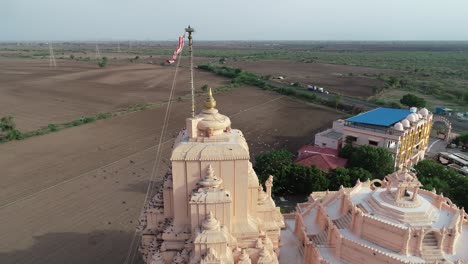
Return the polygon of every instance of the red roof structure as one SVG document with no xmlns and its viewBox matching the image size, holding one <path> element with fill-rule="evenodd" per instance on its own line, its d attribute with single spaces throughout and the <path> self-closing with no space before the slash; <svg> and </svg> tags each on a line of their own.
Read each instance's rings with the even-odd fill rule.
<svg viewBox="0 0 468 264">
<path fill-rule="evenodd" d="M 324 147 L 305 145 L 299 149 L 298 153 L 298 157 L 294 163 L 310 167 L 310 166 L 315 165 L 319 169 L 327 173 L 330 169 L 334 169 L 338 167 L 343 167 L 347 164 L 347 159 L 342 158 L 338 156 L 338 150 L 333 149 Z"/>
</svg>

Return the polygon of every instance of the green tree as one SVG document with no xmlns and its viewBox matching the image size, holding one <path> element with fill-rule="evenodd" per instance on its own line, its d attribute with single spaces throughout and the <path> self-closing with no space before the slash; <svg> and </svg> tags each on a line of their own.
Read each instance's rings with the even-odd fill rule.
<svg viewBox="0 0 468 264">
<path fill-rule="evenodd" d="M 331 190 L 338 190 L 341 185 L 345 187 L 350 187 L 355 184 L 351 182 L 351 179 L 349 173 L 349 169 L 339 167 L 337 168 L 329 171 L 328 176 L 329 184 L 328 188 Z"/>
<path fill-rule="evenodd" d="M 426 102 L 423 98 L 415 96 L 416 95 L 410 94 L 406 94 L 400 99 L 400 103 L 409 107 L 424 107 L 426 106 Z"/>
<path fill-rule="evenodd" d="M 100 68 L 104 68 L 107 67 L 108 62 L 108 58 L 106 57 L 102 57 L 100 61 L 99 60 L 98 65 Z"/>
<path fill-rule="evenodd" d="M 423 185 L 423 188 L 429 190 L 436 189 L 438 193 L 442 193 L 456 204 L 463 207 L 468 208 L 468 198 L 466 195 L 466 191 L 468 188 L 468 178 L 432 160 L 423 160 L 414 166 L 417 175 L 419 180 Z"/>
<path fill-rule="evenodd" d="M 362 182 L 368 180 L 372 180 L 373 178 L 372 174 L 368 171 L 362 168 L 350 168 L 349 171 L 350 180 L 351 182 L 351 186 L 354 186 L 358 179 Z"/>
<path fill-rule="evenodd" d="M 368 171 L 376 178 L 381 179 L 394 171 L 394 161 L 392 156 L 386 149 L 378 147 L 374 147 L 367 145 L 363 145 L 354 149 L 350 156 L 350 159 L 347 166 L 349 168 L 360 168 L 364 169 Z"/>
<path fill-rule="evenodd" d="M 456 144 L 457 145 L 468 145 L 468 133 L 463 133 L 465 134 L 462 134 L 454 139 L 453 139 L 452 143 Z"/>
<path fill-rule="evenodd" d="M 329 171 L 327 176 L 329 184 L 327 188 L 331 190 L 338 190 L 341 185 L 345 187 L 354 187 L 358 179 L 361 181 L 365 181 L 368 179 L 373 179 L 372 174 L 368 171 L 362 168 L 351 168 L 349 169 L 345 168 L 339 167 Z"/>
<path fill-rule="evenodd" d="M 293 163 L 286 167 L 285 168 L 283 178 L 286 185 L 282 188 L 278 189 L 279 193 L 286 193 L 298 195 L 308 195 L 315 191 L 322 191 L 328 189 L 329 181 L 327 175 L 315 167 L 316 166 L 309 167 Z"/>
<path fill-rule="evenodd" d="M 279 186 L 286 186 L 286 179 L 283 179 L 283 175 L 285 174 L 285 168 L 292 164 L 293 157 L 292 153 L 288 151 L 283 149 L 284 150 L 276 150 L 266 153 L 260 155 L 256 157 L 255 162 L 255 170 L 259 177 L 260 183 L 261 181 L 262 185 L 269 176 L 273 174 L 275 183 L 273 188 L 278 190 Z"/>
</svg>

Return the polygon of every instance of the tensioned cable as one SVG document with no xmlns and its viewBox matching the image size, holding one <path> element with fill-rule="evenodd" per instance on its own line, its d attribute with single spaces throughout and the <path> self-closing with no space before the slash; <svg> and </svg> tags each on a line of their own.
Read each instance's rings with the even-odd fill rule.
<svg viewBox="0 0 468 264">
<path fill-rule="evenodd" d="M 174 93 L 177 75 L 179 67 L 180 62 L 183 56 L 180 53 L 177 63 L 174 76 L 167 106 L 166 107 L 165 115 L 157 149 L 156 154 L 155 160 L 153 166 L 144 201 L 140 214 L 143 212 L 149 199 L 151 199 L 152 190 L 154 186 L 154 182 L 155 172 L 158 171 L 161 157 L 161 144 L 164 138 L 166 132 L 170 114 L 170 107 L 172 103 L 172 98 Z M 136 229 L 131 242 L 128 252 L 127 256 L 124 262 L 126 264 L 128 263 L 133 264 L 134 260 L 138 246 L 139 238 L 137 238 L 138 230 Z"/>
</svg>

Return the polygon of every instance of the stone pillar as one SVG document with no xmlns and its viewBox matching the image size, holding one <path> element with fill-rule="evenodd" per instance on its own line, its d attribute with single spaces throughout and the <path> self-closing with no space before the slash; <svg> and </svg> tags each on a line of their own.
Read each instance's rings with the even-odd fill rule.
<svg viewBox="0 0 468 264">
<path fill-rule="evenodd" d="M 439 245 L 438 243 L 438 248 L 441 249 L 442 253 L 444 250 L 444 245 L 443 247 L 447 233 L 447 231 L 445 227 L 443 227 L 440 232 L 441 235 L 439 241 L 438 240 Z"/>
<path fill-rule="evenodd" d="M 363 213 L 361 209 L 357 208 L 356 211 L 355 218 L 356 218 L 354 222 L 354 232 L 357 236 L 361 237 L 362 232 L 363 220 Z"/>
<path fill-rule="evenodd" d="M 271 174 L 265 182 L 266 190 L 268 198 L 271 198 L 272 192 L 273 181 L 273 177 Z"/>
<path fill-rule="evenodd" d="M 417 187 L 415 187 L 413 193 L 412 197 L 411 198 L 412 201 L 415 201 L 417 197 L 419 188 Z"/>
<path fill-rule="evenodd" d="M 411 237 L 411 229 L 410 227 L 406 230 L 405 235 L 403 241 L 401 251 L 400 249 L 400 254 L 402 254 L 408 256 L 409 254 L 408 250 L 409 248 Z"/>
<path fill-rule="evenodd" d="M 341 249 L 342 241 L 342 237 L 340 236 L 338 231 L 336 231 L 337 238 L 335 246 L 335 256 L 339 259 L 341 259 Z"/>
<path fill-rule="evenodd" d="M 424 235 L 425 232 L 423 228 L 422 227 L 419 231 L 419 234 L 417 246 L 417 252 L 419 256 L 422 256 L 422 247 Z"/>
</svg>

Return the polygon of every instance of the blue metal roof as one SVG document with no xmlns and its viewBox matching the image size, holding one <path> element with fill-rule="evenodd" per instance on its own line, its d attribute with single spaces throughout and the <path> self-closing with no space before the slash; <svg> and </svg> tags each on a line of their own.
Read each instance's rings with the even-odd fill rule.
<svg viewBox="0 0 468 264">
<path fill-rule="evenodd" d="M 388 127 L 400 121 L 405 118 L 411 113 L 409 110 L 403 109 L 385 108 L 381 107 L 355 116 L 350 118 L 346 119 L 346 121 L 360 123 L 380 126 L 384 126 Z"/>
</svg>

